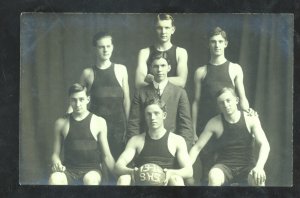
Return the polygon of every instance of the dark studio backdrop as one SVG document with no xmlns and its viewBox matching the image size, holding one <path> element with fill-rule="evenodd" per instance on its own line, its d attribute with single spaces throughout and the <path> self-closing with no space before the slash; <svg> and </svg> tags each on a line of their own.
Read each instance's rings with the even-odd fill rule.
<svg viewBox="0 0 300 198">
<path fill-rule="evenodd" d="M 95 55 L 92 43 L 92 37 L 96 32 L 105 30 L 111 32 L 114 38 L 114 50 L 111 61 L 126 65 L 128 71 L 131 97 L 134 92 L 134 81 L 138 50 L 152 44 L 155 38 L 153 23 L 156 14 L 46 14 L 28 13 L 21 16 L 21 29 L 20 38 L 21 48 L 20 55 L 21 59 L 20 100 L 20 113 L 19 180 L 21 184 L 47 184 L 50 171 L 50 161 L 53 145 L 53 128 L 55 120 L 66 112 L 68 104 L 67 90 L 69 86 L 78 81 L 83 68 L 92 66 L 95 62 Z M 198 67 L 207 63 L 209 59 L 208 41 L 207 34 L 212 27 L 219 26 L 228 33 L 229 44 L 225 53 L 230 61 L 241 64 L 244 74 L 244 83 L 247 97 L 251 107 L 259 113 L 262 126 L 270 143 L 271 149 L 265 168 L 267 175 L 267 185 L 276 186 L 292 186 L 293 171 L 292 146 L 293 74 L 293 16 L 285 14 L 174 14 L 176 30 L 172 38 L 173 43 L 186 49 L 189 57 L 188 63 L 189 73 L 186 88 L 191 103 L 192 103 L 194 90 L 193 81 L 194 72 Z"/>
</svg>

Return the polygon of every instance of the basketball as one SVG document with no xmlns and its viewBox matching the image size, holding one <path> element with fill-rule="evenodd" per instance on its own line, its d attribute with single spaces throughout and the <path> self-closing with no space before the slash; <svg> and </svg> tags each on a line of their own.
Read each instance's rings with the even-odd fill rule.
<svg viewBox="0 0 300 198">
<path fill-rule="evenodd" d="M 148 163 L 141 166 L 136 173 L 135 176 L 136 185 L 155 186 L 161 186 L 165 185 L 163 183 L 166 177 L 165 173 L 162 168 L 158 165 L 153 163 Z"/>
</svg>

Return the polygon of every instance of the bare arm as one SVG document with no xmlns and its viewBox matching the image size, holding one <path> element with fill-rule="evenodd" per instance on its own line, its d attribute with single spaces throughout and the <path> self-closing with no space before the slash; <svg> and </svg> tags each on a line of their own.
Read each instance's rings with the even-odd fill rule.
<svg viewBox="0 0 300 198">
<path fill-rule="evenodd" d="M 236 71 L 236 76 L 234 80 L 235 85 L 237 89 L 238 94 L 240 98 L 240 105 L 242 109 L 243 110 L 248 111 L 249 107 L 249 103 L 247 98 L 246 95 L 243 80 L 243 73 L 242 69 L 239 65 L 235 64 L 234 67 L 235 73 Z"/>
<path fill-rule="evenodd" d="M 107 128 L 106 121 L 102 118 L 97 117 L 97 122 L 96 122 L 98 126 L 96 127 L 100 129 L 98 136 L 98 140 L 100 147 L 102 151 L 102 154 L 103 160 L 106 164 L 110 171 L 113 173 L 114 169 L 115 161 L 113 157 L 112 156 L 111 152 L 109 148 L 107 137 Z"/>
<path fill-rule="evenodd" d="M 185 179 L 185 178 L 189 178 L 193 176 L 193 170 L 191 161 L 190 161 L 185 141 L 182 137 L 178 136 L 175 138 L 177 139 L 175 143 L 177 144 L 176 153 L 176 157 L 178 161 L 178 163 L 180 167 L 179 169 L 167 169 L 167 174 L 165 183 L 167 182 L 171 175 L 176 175 L 180 176 Z"/>
<path fill-rule="evenodd" d="M 128 142 L 125 149 L 121 155 L 120 156 L 115 165 L 115 167 L 114 169 L 116 174 L 119 175 L 133 175 L 131 174 L 135 171 L 134 170 L 133 168 L 128 168 L 127 166 L 133 159 L 135 155 L 136 151 L 136 137 L 132 137 Z"/>
<path fill-rule="evenodd" d="M 62 132 L 65 122 L 65 121 L 62 117 L 55 122 L 54 133 L 54 142 L 53 153 L 51 158 L 52 164 L 52 171 L 64 171 L 65 167 L 63 166 L 60 158 L 61 146 L 62 141 L 63 137 Z"/>
<path fill-rule="evenodd" d="M 137 66 L 135 80 L 135 85 L 136 89 L 138 89 L 144 86 L 148 85 L 150 79 L 146 78 L 147 77 L 148 69 L 147 64 L 147 60 L 149 56 L 150 51 L 149 48 L 145 48 L 140 50 L 138 56 Z"/>
<path fill-rule="evenodd" d="M 213 131 L 213 126 L 215 125 L 216 121 L 216 117 L 214 117 L 208 122 L 204 129 L 204 130 L 200 135 L 198 140 L 194 146 L 191 149 L 189 153 L 190 159 L 191 159 L 191 163 L 194 164 L 200 152 L 204 147 L 210 139 L 212 136 L 214 132 Z"/>
<path fill-rule="evenodd" d="M 255 137 L 256 142 L 257 142 L 260 147 L 258 159 L 256 165 L 256 167 L 262 168 L 263 169 L 268 157 L 270 149 L 270 146 L 265 134 L 261 126 L 258 116 L 253 116 L 253 125 L 251 129 Z"/>
<path fill-rule="evenodd" d="M 245 116 L 247 123 L 250 123 L 250 129 L 254 136 L 257 143 L 260 147 L 258 159 L 255 167 L 250 171 L 250 175 L 252 175 L 252 178 L 255 183 L 253 184 L 263 186 L 265 185 L 266 175 L 264 170 L 264 166 L 267 160 L 269 154 L 270 148 L 268 141 L 262 128 L 259 119 L 257 115 L 253 116 L 254 115 L 245 115 Z"/>
<path fill-rule="evenodd" d="M 130 94 L 128 82 L 128 75 L 126 67 L 124 67 L 122 85 L 124 86 L 122 86 L 124 94 L 124 99 L 123 103 L 126 117 L 127 122 L 128 121 L 130 108 Z"/>
<path fill-rule="evenodd" d="M 188 55 L 186 50 L 182 48 L 177 47 L 177 53 L 175 54 L 178 54 L 177 61 L 177 76 L 169 77 L 168 78 L 170 82 L 174 84 L 183 88 L 184 88 L 186 83 L 188 72 L 188 68 L 187 64 L 188 60 Z"/>
<path fill-rule="evenodd" d="M 198 105 L 200 101 L 201 93 L 202 81 L 205 68 L 206 67 L 200 67 L 195 71 L 194 80 L 195 93 L 194 100 L 192 104 L 192 117 L 194 137 L 194 141 L 197 141 L 198 137 L 197 136 L 197 127 L 198 111 L 199 108 Z"/>
</svg>

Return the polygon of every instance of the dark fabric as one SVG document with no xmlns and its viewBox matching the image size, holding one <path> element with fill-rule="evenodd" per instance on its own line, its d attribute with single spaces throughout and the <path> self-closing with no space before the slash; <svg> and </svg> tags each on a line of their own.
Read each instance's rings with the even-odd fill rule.
<svg viewBox="0 0 300 198">
<path fill-rule="evenodd" d="M 111 66 L 105 69 L 100 69 L 96 67 L 93 67 L 94 75 L 94 80 L 90 90 L 91 100 L 90 111 L 94 113 L 99 116 L 103 117 L 106 121 L 107 125 L 107 131 L 108 141 L 112 155 L 116 161 L 120 155 L 123 151 L 125 146 L 123 141 L 123 137 L 125 132 L 126 125 L 125 124 L 126 120 L 125 115 L 123 104 L 124 98 L 124 94 L 122 89 L 115 75 L 115 66 L 113 63 Z"/>
<path fill-rule="evenodd" d="M 158 165 L 163 168 L 166 168 L 171 169 L 175 168 L 175 156 L 172 155 L 169 150 L 168 145 L 168 140 L 170 132 L 166 132 L 163 137 L 157 140 L 152 139 L 149 135 L 150 134 L 146 133 L 145 138 L 144 146 L 143 148 L 139 154 L 135 159 L 135 164 L 136 162 L 137 167 L 139 167 L 147 163 L 153 163 Z"/>
<path fill-rule="evenodd" d="M 226 62 L 220 65 L 213 65 L 209 63 L 207 65 L 207 72 L 205 77 L 201 85 L 201 95 L 199 105 L 197 128 L 198 137 L 202 131 L 209 120 L 220 112 L 217 106 L 215 94 L 221 89 L 225 87 L 229 87 L 234 88 L 234 86 L 230 77 L 229 72 L 229 66 L 230 62 L 226 60 Z"/>
<path fill-rule="evenodd" d="M 69 168 L 65 170 L 64 173 L 65 174 L 67 179 L 68 185 L 83 185 L 83 179 L 86 174 L 91 171 L 93 171 L 97 172 L 100 176 L 101 179 L 102 175 L 102 174 L 99 168 L 97 169 L 78 168 L 77 168 Z"/>
<path fill-rule="evenodd" d="M 193 134 L 191 121 L 190 104 L 185 90 L 168 82 L 160 98 L 166 103 L 166 108 L 167 116 L 164 121 L 164 125 L 167 130 L 182 136 L 185 140 L 187 144 L 188 149 L 191 148 L 192 143 L 193 139 Z M 127 137 L 128 139 L 134 135 L 142 133 L 147 131 L 146 123 L 144 119 L 145 102 L 150 98 L 150 99 L 156 96 L 156 91 L 153 84 L 150 84 L 136 91 L 131 106 L 129 119 L 128 124 L 128 130 Z"/>
<path fill-rule="evenodd" d="M 248 183 L 248 176 L 250 172 L 253 168 L 253 166 L 242 166 L 230 167 L 223 164 L 217 163 L 219 164 L 215 164 L 212 168 L 217 168 L 221 169 L 225 176 L 225 181 L 224 186 L 229 185 L 234 182 L 238 182 L 239 185 L 247 185 Z"/>
<path fill-rule="evenodd" d="M 216 151 L 218 155 L 216 163 L 220 163 L 230 167 L 254 166 L 254 138 L 247 128 L 245 120 L 244 114 L 242 111 L 239 121 L 236 123 L 231 123 L 227 122 L 222 114 L 223 134 L 218 138 L 216 146 Z"/>
<path fill-rule="evenodd" d="M 101 154 L 99 144 L 95 139 L 92 134 L 90 130 L 90 126 L 91 118 L 93 114 L 90 113 L 87 117 L 80 121 L 76 121 L 70 113 L 69 120 L 70 124 L 69 131 L 64 141 L 64 164 L 67 169 L 71 167 L 76 168 L 99 168 L 101 161 Z"/>
<path fill-rule="evenodd" d="M 149 47 L 150 51 L 149 57 L 148 57 L 147 61 L 148 73 L 152 73 L 151 70 L 152 67 L 151 66 L 152 57 L 158 54 L 163 54 L 163 57 L 165 57 L 168 59 L 170 66 L 171 64 L 171 69 L 168 73 L 168 77 L 177 76 L 177 65 L 176 52 L 177 46 L 173 45 L 172 46 L 171 48 L 165 51 L 158 51 L 153 45 Z"/>
<path fill-rule="evenodd" d="M 79 77 L 85 68 L 95 64 L 95 50 L 92 44 L 92 37 L 97 31 L 108 30 L 113 34 L 114 49 L 112 61 L 124 64 L 128 71 L 131 98 L 134 92 L 134 83 L 138 51 L 154 42 L 155 34 L 152 28 L 153 21 L 157 14 L 65 14 L 61 13 L 47 14 L 26 13 L 21 15 L 20 22 L 20 115 L 19 132 L 9 130 L 9 134 L 14 133 L 19 135 L 20 143 L 19 147 L 20 155 L 19 162 L 20 184 L 47 184 L 49 176 L 49 166 L 53 148 L 53 128 L 55 120 L 63 115 L 69 105 L 67 91 L 70 85 L 79 81 Z M 293 15 L 287 14 L 179 14 L 175 14 L 176 30 L 172 37 L 172 43 L 185 48 L 188 54 L 188 76 L 185 88 L 189 99 L 192 103 L 194 96 L 194 84 L 193 79 L 195 70 L 200 66 L 207 64 L 209 59 L 208 40 L 208 32 L 212 27 L 219 26 L 226 31 L 229 42 L 225 53 L 228 60 L 240 64 L 243 70 L 245 90 L 251 107 L 258 112 L 264 130 L 271 146 L 271 150 L 265 169 L 268 178 L 266 185 L 288 186 L 292 185 L 293 177 L 293 162 L 292 158 L 293 148 L 292 139 L 293 113 L 293 32 Z M 3 106 L 3 120 L 11 121 L 7 119 L 6 113 L 12 111 L 11 106 Z M 12 82 L 18 75 L 9 76 L 5 73 L 6 82 Z M 3 94 L 3 101 L 9 101 L 15 95 Z M 17 83 L 8 84 L 4 83 L 8 87 L 14 87 Z M 4 68 L 17 67 L 12 65 L 5 65 Z"/>
</svg>

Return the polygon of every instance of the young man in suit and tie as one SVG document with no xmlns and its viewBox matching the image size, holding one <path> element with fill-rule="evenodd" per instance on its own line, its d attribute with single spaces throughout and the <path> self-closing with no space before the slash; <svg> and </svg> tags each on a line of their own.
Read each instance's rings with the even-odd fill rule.
<svg viewBox="0 0 300 198">
<path fill-rule="evenodd" d="M 184 89 L 169 82 L 168 77 L 168 73 L 171 69 L 170 65 L 167 58 L 161 53 L 152 57 L 151 62 L 151 68 L 154 78 L 153 83 L 152 83 L 137 90 L 132 101 L 128 125 L 127 136 L 127 140 L 133 136 L 138 134 L 142 131 L 147 131 L 147 128 L 143 114 L 145 107 L 145 103 L 147 99 L 159 96 L 163 101 L 165 101 L 168 107 L 167 110 L 168 117 L 164 121 L 165 128 L 169 131 L 175 132 L 176 133 L 184 138 L 187 144 L 188 149 L 190 149 L 192 145 L 193 141 L 193 133 L 191 119 L 190 108 L 190 104 L 185 90 Z"/>
</svg>

